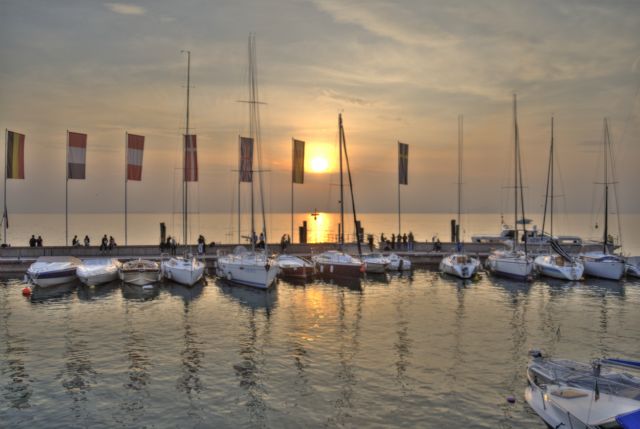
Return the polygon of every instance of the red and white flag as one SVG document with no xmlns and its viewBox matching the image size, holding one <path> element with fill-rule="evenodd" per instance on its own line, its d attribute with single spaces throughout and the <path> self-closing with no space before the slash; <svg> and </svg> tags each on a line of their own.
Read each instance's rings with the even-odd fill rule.
<svg viewBox="0 0 640 429">
<path fill-rule="evenodd" d="M 86 171 L 86 158 L 87 134 L 72 132 L 68 132 L 68 137 L 67 160 L 68 165 L 67 172 L 67 179 L 77 179 L 84 180 Z"/>
<path fill-rule="evenodd" d="M 127 175 L 126 180 L 141 181 L 142 177 L 143 154 L 145 137 L 143 136 L 131 134 L 127 134 Z"/>
<path fill-rule="evenodd" d="M 198 174 L 197 151 L 196 135 L 184 135 L 184 181 L 189 182 L 198 181 Z"/>
</svg>

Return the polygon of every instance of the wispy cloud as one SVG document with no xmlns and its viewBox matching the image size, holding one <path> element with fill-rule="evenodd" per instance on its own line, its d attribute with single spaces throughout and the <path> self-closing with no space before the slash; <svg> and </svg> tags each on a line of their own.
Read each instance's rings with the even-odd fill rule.
<svg viewBox="0 0 640 429">
<path fill-rule="evenodd" d="M 140 6 L 124 3 L 105 3 L 105 6 L 113 12 L 124 15 L 142 15 L 146 14 L 146 9 Z"/>
</svg>

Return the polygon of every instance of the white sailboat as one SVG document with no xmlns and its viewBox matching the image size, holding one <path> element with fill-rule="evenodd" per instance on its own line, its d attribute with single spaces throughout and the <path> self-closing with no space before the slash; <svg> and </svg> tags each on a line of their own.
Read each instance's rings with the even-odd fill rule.
<svg viewBox="0 0 640 429">
<path fill-rule="evenodd" d="M 186 255 L 183 257 L 172 257 L 161 262 L 161 270 L 164 277 L 175 282 L 189 286 L 191 286 L 198 282 L 204 275 L 205 265 L 202 261 L 198 261 L 193 255 Z M 188 60 L 187 69 L 187 87 L 186 129 L 184 139 L 185 146 L 189 135 L 189 118 L 190 72 L 190 51 L 186 51 Z M 183 176 L 183 185 L 184 195 L 183 202 L 184 242 L 187 243 L 187 228 L 188 220 L 187 189 L 186 172 Z M 186 146 L 183 151 L 185 158 L 187 153 Z M 187 164 L 186 159 L 182 166 L 186 169 Z"/>
<path fill-rule="evenodd" d="M 370 253 L 362 256 L 362 260 L 365 265 L 365 272 L 370 273 L 385 273 L 390 263 L 389 259 L 383 255 L 379 253 Z"/>
<path fill-rule="evenodd" d="M 468 279 L 475 276 L 480 267 L 480 263 L 478 259 L 461 252 L 462 248 L 460 240 L 461 199 L 462 173 L 462 156 L 463 134 L 463 119 L 461 115 L 458 118 L 458 197 L 457 224 L 455 234 L 457 252 L 444 256 L 439 265 L 440 271 L 446 274 L 452 275 L 464 279 Z"/>
<path fill-rule="evenodd" d="M 389 265 L 386 267 L 390 271 L 410 271 L 412 267 L 411 260 L 405 257 L 401 257 L 395 253 L 392 253 L 386 257 L 389 261 Z"/>
<path fill-rule="evenodd" d="M 264 197 L 261 161 L 261 156 L 257 156 L 258 166 L 259 188 L 262 219 L 262 235 L 264 243 L 264 250 L 256 249 L 255 234 L 253 186 L 254 186 L 253 175 L 251 170 L 251 238 L 252 248 L 250 252 L 239 245 L 232 254 L 220 256 L 217 261 L 217 275 L 233 283 L 264 289 L 268 289 L 274 282 L 279 270 L 278 264 L 268 254 L 268 244 L 264 203 Z M 260 154 L 261 137 L 260 132 L 259 106 L 257 82 L 257 73 L 255 53 L 255 37 L 252 33 L 249 38 L 249 97 L 250 123 L 251 167 L 253 163 L 253 142 Z M 240 178 L 243 172 L 239 171 Z"/>
<path fill-rule="evenodd" d="M 346 146 L 346 142 L 341 114 L 339 114 L 339 170 L 340 192 L 340 221 L 338 238 L 340 249 L 339 251 L 331 250 L 312 257 L 312 259 L 316 265 L 318 274 L 323 277 L 332 278 L 359 278 L 365 270 L 365 265 L 361 259 L 347 254 L 343 251 L 344 241 L 344 197 L 343 174 L 343 153 L 346 160 L 352 204 L 354 220 L 354 225 L 357 220 L 350 168 Z M 357 246 L 360 257 L 361 253 L 360 233 L 357 225 L 355 225 Z"/>
<path fill-rule="evenodd" d="M 583 263 L 578 259 L 571 256 L 565 251 L 553 237 L 554 194 L 554 120 L 552 116 L 551 121 L 551 138 L 546 191 L 544 216 L 543 220 L 542 235 L 545 236 L 544 232 L 546 220 L 547 206 L 549 202 L 550 222 L 550 226 L 549 237 L 551 237 L 549 243 L 553 252 L 549 251 L 548 253 L 537 256 L 534 261 L 536 270 L 541 274 L 549 277 L 572 281 L 578 280 L 582 278 L 584 267 Z"/>
<path fill-rule="evenodd" d="M 530 280 L 534 266 L 532 258 L 528 255 L 527 246 L 527 241 L 525 240 L 523 250 L 518 250 L 518 224 L 521 223 L 523 227 L 525 236 L 527 235 L 524 208 L 524 202 L 520 153 L 519 132 L 517 120 L 517 111 L 516 96 L 514 93 L 513 104 L 514 126 L 514 160 L 515 164 L 514 185 L 514 204 L 515 208 L 514 231 L 514 240 L 511 250 L 506 250 L 495 251 L 487 258 L 486 267 L 491 273 L 502 276 L 514 278 L 522 280 Z M 522 219 L 518 222 L 518 217 L 521 211 Z M 520 204 L 517 202 L 520 198 Z"/>
<path fill-rule="evenodd" d="M 545 358 L 540 351 L 531 351 L 532 359 L 527 369 L 527 385 L 524 396 L 528 404 L 543 420 L 550 428 L 613 429 L 636 429 L 640 427 L 640 362 L 621 359 L 597 359 L 588 364 L 562 359 Z"/>
<path fill-rule="evenodd" d="M 624 274 L 625 270 L 625 261 L 622 257 L 609 253 L 608 245 L 610 240 L 608 226 L 608 221 L 609 185 L 616 182 L 609 181 L 609 158 L 611 154 L 611 145 L 608 127 L 608 122 L 605 117 L 604 122 L 603 151 L 604 151 L 604 174 L 603 178 L 604 194 L 604 225 L 602 251 L 588 252 L 580 255 L 584 264 L 584 271 L 586 275 L 613 280 L 620 280 Z"/>
<path fill-rule="evenodd" d="M 627 276 L 631 276 L 633 277 L 640 278 L 640 256 L 634 256 L 632 257 L 628 257 L 626 261 L 626 272 Z"/>
</svg>

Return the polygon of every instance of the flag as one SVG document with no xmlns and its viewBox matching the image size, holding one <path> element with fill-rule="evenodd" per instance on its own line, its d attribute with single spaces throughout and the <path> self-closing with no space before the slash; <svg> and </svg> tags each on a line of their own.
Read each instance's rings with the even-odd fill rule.
<svg viewBox="0 0 640 429">
<path fill-rule="evenodd" d="M 399 169 L 398 167 L 399 175 L 399 184 L 408 185 L 408 156 L 409 146 L 410 145 L 398 142 L 399 164 Z"/>
<path fill-rule="evenodd" d="M 11 131 L 7 131 L 6 174 L 6 178 L 11 179 L 25 179 L 24 168 L 24 149 L 25 135 Z"/>
<path fill-rule="evenodd" d="M 126 180 L 141 181 L 142 175 L 143 154 L 145 137 L 132 134 L 127 134 L 127 173 Z"/>
<path fill-rule="evenodd" d="M 253 169 L 252 171 L 253 151 L 253 142 L 254 142 L 252 138 L 240 137 L 240 182 L 252 182 L 252 177 Z"/>
<path fill-rule="evenodd" d="M 185 150 L 184 157 L 184 181 L 189 182 L 197 182 L 198 180 L 197 146 L 196 135 L 184 135 L 185 142 L 184 146 Z"/>
<path fill-rule="evenodd" d="M 303 141 L 293 139 L 293 156 L 292 179 L 293 183 L 304 184 L 304 164 L 305 142 Z"/>
<path fill-rule="evenodd" d="M 68 132 L 68 146 L 67 154 L 68 170 L 67 179 L 77 179 L 84 180 L 86 171 L 86 158 L 87 134 L 72 132 Z"/>
</svg>

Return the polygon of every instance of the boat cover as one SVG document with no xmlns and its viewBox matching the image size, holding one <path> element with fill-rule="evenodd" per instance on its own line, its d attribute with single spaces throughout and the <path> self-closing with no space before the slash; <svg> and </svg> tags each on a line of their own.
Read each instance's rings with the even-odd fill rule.
<svg viewBox="0 0 640 429">
<path fill-rule="evenodd" d="M 607 358 L 602 360 L 603 363 L 618 365 L 632 368 L 636 368 L 640 369 L 640 361 L 636 361 L 616 358 Z"/>
<path fill-rule="evenodd" d="M 632 412 L 616 416 L 616 421 L 621 425 L 623 429 L 640 429 L 640 409 L 639 409 Z"/>
</svg>

